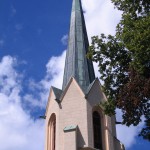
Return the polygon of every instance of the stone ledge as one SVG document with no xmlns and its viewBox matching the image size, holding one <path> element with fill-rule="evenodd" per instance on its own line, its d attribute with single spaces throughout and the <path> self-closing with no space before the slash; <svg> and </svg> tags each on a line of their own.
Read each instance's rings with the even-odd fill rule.
<svg viewBox="0 0 150 150">
<path fill-rule="evenodd" d="M 77 129 L 77 125 L 69 125 L 71 126 L 67 126 L 64 128 L 64 132 L 76 131 L 75 130 Z"/>
<path fill-rule="evenodd" d="M 100 150 L 92 147 L 85 146 L 83 146 L 85 147 L 80 147 L 79 150 Z"/>
</svg>

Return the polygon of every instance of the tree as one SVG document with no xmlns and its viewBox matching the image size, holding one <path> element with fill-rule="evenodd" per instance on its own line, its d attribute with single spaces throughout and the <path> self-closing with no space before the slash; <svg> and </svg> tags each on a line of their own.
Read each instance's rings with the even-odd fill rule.
<svg viewBox="0 0 150 150">
<path fill-rule="evenodd" d="M 99 64 L 99 71 L 101 76 L 100 78 L 104 83 L 102 87 L 108 99 L 108 101 L 102 104 L 107 115 L 114 115 L 116 108 L 122 109 L 123 114 L 122 118 L 123 118 L 122 124 L 124 124 L 128 126 L 132 125 L 136 126 L 141 122 L 141 118 L 144 117 L 145 121 L 145 125 L 139 135 L 146 139 L 150 141 L 150 0 L 111 0 L 114 4 L 117 9 L 122 11 L 122 17 L 119 23 L 116 28 L 116 32 L 115 36 L 110 35 L 106 36 L 102 33 L 100 37 L 96 36 L 92 37 L 92 42 L 87 55 L 88 58 L 91 59 Z"/>
</svg>

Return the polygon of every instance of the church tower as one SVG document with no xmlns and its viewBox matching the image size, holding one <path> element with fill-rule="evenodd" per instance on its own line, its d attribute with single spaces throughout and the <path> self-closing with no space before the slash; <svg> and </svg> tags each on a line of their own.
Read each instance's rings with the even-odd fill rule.
<svg viewBox="0 0 150 150">
<path fill-rule="evenodd" d="M 104 94 L 101 89 L 101 86 L 99 81 L 95 76 L 92 62 L 86 58 L 86 54 L 89 46 L 85 23 L 82 9 L 81 0 L 73 0 L 71 16 L 70 29 L 65 65 L 62 89 L 51 87 L 45 114 L 46 118 L 46 127 L 45 150 L 124 150 L 124 147 L 116 137 L 115 117 L 110 117 L 105 115 L 101 107 L 98 106 L 99 103 L 107 100 Z"/>
</svg>

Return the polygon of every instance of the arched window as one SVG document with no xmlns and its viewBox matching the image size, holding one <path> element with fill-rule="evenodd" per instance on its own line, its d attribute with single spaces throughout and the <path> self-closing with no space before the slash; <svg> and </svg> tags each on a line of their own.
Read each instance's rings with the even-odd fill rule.
<svg viewBox="0 0 150 150">
<path fill-rule="evenodd" d="M 94 148 L 96 148 L 102 150 L 102 139 L 101 124 L 101 119 L 99 113 L 96 111 L 94 111 L 93 114 L 93 126 L 94 140 Z"/>
<path fill-rule="evenodd" d="M 56 118 L 55 114 L 52 114 L 50 118 L 49 124 L 48 127 L 49 125 L 48 130 L 49 130 L 48 133 L 48 150 L 55 150 L 56 135 Z"/>
</svg>

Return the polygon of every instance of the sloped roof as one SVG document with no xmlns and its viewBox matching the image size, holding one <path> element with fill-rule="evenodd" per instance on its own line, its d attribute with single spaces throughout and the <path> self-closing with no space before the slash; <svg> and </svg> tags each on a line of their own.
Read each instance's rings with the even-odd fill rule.
<svg viewBox="0 0 150 150">
<path fill-rule="evenodd" d="M 73 0 L 71 16 L 70 29 L 68 44 L 68 47 L 66 55 L 65 67 L 64 72 L 63 85 L 62 89 L 64 90 L 67 84 L 71 77 L 74 77 L 84 92 L 85 92 L 90 83 L 95 79 L 95 76 L 92 61 L 86 58 L 86 54 L 88 50 L 89 44 L 86 29 L 84 17 L 82 8 L 81 4 L 81 0 Z"/>
<path fill-rule="evenodd" d="M 63 92 L 63 91 L 57 88 L 52 86 L 51 88 L 52 88 L 55 95 L 57 101 L 60 102 L 60 98 Z"/>
</svg>

